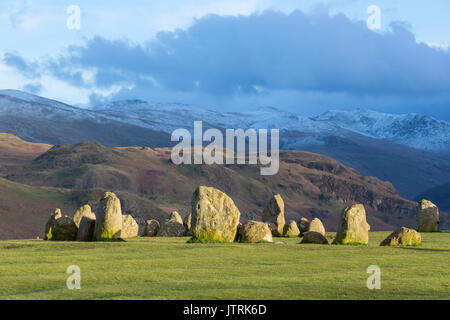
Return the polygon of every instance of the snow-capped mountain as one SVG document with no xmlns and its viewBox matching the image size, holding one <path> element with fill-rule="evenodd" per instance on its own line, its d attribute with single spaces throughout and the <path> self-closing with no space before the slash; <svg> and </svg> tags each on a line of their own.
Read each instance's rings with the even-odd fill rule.
<svg viewBox="0 0 450 320">
<path fill-rule="evenodd" d="M 238 112 L 227 112 L 211 110 L 178 103 L 152 103 L 141 100 L 129 100 L 117 101 L 87 109 L 78 108 L 57 101 L 44 98 L 16 90 L 0 90 L 0 115 L 38 118 L 49 120 L 87 120 L 97 123 L 103 123 L 112 122 L 171 134 L 177 128 L 193 129 L 194 120 L 202 120 L 204 128 L 235 129 L 239 128 L 246 129 L 250 128 L 259 129 L 281 129 L 281 142 L 284 147 L 294 149 L 313 144 L 320 144 L 324 137 L 331 135 L 347 139 L 351 133 L 375 139 L 386 140 L 420 150 L 438 153 L 448 153 L 450 149 L 450 123 L 419 114 L 405 114 L 401 115 L 384 113 L 360 109 L 346 111 L 340 110 L 332 110 L 312 118 L 271 107 L 266 107 Z"/>
<path fill-rule="evenodd" d="M 445 121 L 438 120 L 434 118 L 414 113 L 397 115 L 393 114 L 381 113 L 373 111 L 360 109 L 348 110 L 350 111 L 332 110 L 314 118 L 315 121 L 336 125 L 363 135 L 378 139 L 385 139 L 414 148 L 424 150 L 435 152 L 450 151 L 450 123 Z"/>
<path fill-rule="evenodd" d="M 273 129 L 288 130 L 312 133 L 319 133 L 330 132 L 336 129 L 336 125 L 316 121 L 307 117 L 284 111 L 271 107 L 265 107 L 245 112 L 222 112 L 200 108 L 188 105 L 175 103 L 167 104 L 154 104 L 140 100 L 125 100 L 123 101 L 117 101 L 91 108 L 103 116 L 120 121 L 124 121 L 129 123 L 170 133 L 179 128 L 192 129 L 194 121 L 202 120 L 204 127 L 212 127 L 222 129 L 228 128 L 233 129 L 241 128 L 244 129 L 252 128 L 257 129 Z"/>
<path fill-rule="evenodd" d="M 208 127 L 223 128 L 257 128 L 277 128 L 284 131 L 299 132 L 322 136 L 331 134 L 341 137 L 347 137 L 350 132 L 376 139 L 382 139 L 421 150 L 440 153 L 450 151 L 450 123 L 419 114 L 406 114 L 400 115 L 383 113 L 367 110 L 357 109 L 346 111 L 329 111 L 314 118 L 310 118 L 289 112 L 270 107 L 260 108 L 256 110 L 241 112 L 221 112 L 198 108 L 182 104 L 154 104 L 139 100 L 127 100 L 113 102 L 105 105 L 97 106 L 93 109 L 106 117 L 169 133 L 178 128 L 192 129 L 194 120 L 202 120 Z M 299 140 L 291 141 L 288 134 L 284 140 L 284 144 L 292 147 L 299 144 Z M 320 140 L 315 139 L 310 143 L 315 143 Z M 300 145 L 304 145 L 307 141 L 303 141 Z"/>
<path fill-rule="evenodd" d="M 0 132 L 10 133 L 18 136 L 25 140 L 52 144 L 73 143 L 84 141 L 95 141 L 108 146 L 132 146 L 169 147 L 174 144 L 169 137 L 176 128 L 193 129 L 194 120 L 203 120 L 203 128 L 234 129 L 280 129 L 280 149 L 309 151 L 330 156 L 365 175 L 378 177 L 383 180 L 391 181 L 404 196 L 412 198 L 425 190 L 450 181 L 449 139 L 450 135 L 450 126 L 448 122 L 414 114 L 408 115 L 385 114 L 366 110 L 330 111 L 313 118 L 308 117 L 270 107 L 234 112 L 214 111 L 177 103 L 159 104 L 138 100 L 117 101 L 87 109 L 78 108 L 55 101 L 17 91 L 0 91 Z"/>
</svg>

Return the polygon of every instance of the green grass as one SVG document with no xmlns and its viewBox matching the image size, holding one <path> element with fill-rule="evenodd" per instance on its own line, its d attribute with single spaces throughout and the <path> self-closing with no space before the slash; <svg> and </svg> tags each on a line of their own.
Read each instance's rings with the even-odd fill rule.
<svg viewBox="0 0 450 320">
<path fill-rule="evenodd" d="M 372 232 L 368 246 L 350 246 L 298 244 L 299 238 L 279 238 L 284 244 L 207 243 L 186 243 L 189 238 L 142 238 L 121 242 L 76 243 L 33 240 L 9 241 L 0 242 L 0 299 L 450 299 L 450 233 L 422 233 L 423 243 L 421 247 L 396 248 L 377 246 L 390 233 L 386 232 Z M 69 265 L 78 265 L 81 269 L 81 290 L 68 290 L 66 286 L 67 275 L 66 270 Z M 381 269 L 381 290 L 367 290 L 366 282 L 369 275 L 365 271 L 369 265 L 378 265 Z M 328 239 L 332 239 L 333 234 L 327 234 Z"/>
</svg>

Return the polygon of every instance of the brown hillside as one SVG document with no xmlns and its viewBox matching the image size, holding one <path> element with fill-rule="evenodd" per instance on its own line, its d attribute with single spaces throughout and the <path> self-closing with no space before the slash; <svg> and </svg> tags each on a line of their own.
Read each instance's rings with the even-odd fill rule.
<svg viewBox="0 0 450 320">
<path fill-rule="evenodd" d="M 415 203 L 402 198 L 389 182 L 384 182 L 372 177 L 364 177 L 357 172 L 328 157 L 307 152 L 291 151 L 283 151 L 280 155 L 280 172 L 274 176 L 261 176 L 258 166 L 248 165 L 186 165 L 176 166 L 170 162 L 170 149 L 155 149 L 135 147 L 121 148 L 105 147 L 96 143 L 81 143 L 74 145 L 56 145 L 27 165 L 8 167 L 8 172 L 2 175 L 8 179 L 24 184 L 40 187 L 50 187 L 71 190 L 72 201 L 78 205 L 88 202 L 95 206 L 100 194 L 105 190 L 112 190 L 119 193 L 123 203 L 125 211 L 132 214 L 142 222 L 151 217 L 161 220 L 171 211 L 176 209 L 183 215 L 190 213 L 190 199 L 195 188 L 199 185 L 205 185 L 217 187 L 231 196 L 241 211 L 243 219 L 258 218 L 272 193 L 280 193 L 286 202 L 287 219 L 298 219 L 301 215 L 309 218 L 318 217 L 323 221 L 327 230 L 335 230 L 342 208 L 356 202 L 364 203 L 368 212 L 368 218 L 373 230 L 388 230 L 401 225 L 414 227 L 416 219 Z M 48 212 L 42 214 L 47 217 Z"/>
</svg>

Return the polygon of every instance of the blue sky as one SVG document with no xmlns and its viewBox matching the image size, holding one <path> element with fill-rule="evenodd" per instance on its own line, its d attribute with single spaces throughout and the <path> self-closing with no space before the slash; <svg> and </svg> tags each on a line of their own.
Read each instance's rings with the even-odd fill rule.
<svg viewBox="0 0 450 320">
<path fill-rule="evenodd" d="M 182 102 L 205 107 L 235 110 L 269 105 L 308 115 L 315 115 L 329 109 L 348 109 L 358 107 L 396 113 L 418 112 L 450 120 L 450 18 L 450 2 L 446 0 L 423 1 L 413 0 L 366 1 L 352 0 L 319 1 L 261 0 L 204 0 L 156 1 L 132 0 L 126 1 L 108 0 L 92 1 L 6 0 L 0 3 L 0 88 L 20 89 L 80 106 L 85 106 L 115 99 L 138 98 L 158 102 Z M 365 11 L 371 4 L 381 8 L 381 30 L 369 30 L 365 24 L 369 14 Z M 78 5 L 81 10 L 81 29 L 69 30 L 66 25 L 69 5 Z"/>
</svg>

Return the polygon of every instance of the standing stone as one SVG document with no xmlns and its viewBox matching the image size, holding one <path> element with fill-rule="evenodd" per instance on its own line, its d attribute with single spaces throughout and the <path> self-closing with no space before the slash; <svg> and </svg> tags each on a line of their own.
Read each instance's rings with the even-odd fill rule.
<svg viewBox="0 0 450 320">
<path fill-rule="evenodd" d="M 180 223 L 181 224 L 183 224 L 183 221 L 180 215 L 177 211 L 173 211 L 170 215 L 169 218 L 169 220 Z"/>
<path fill-rule="evenodd" d="M 81 207 L 75 212 L 73 220 L 75 224 L 76 224 L 78 228 L 82 219 L 82 217 L 86 217 L 92 219 L 92 220 L 96 220 L 96 217 L 94 211 L 93 213 L 90 206 L 86 204 L 87 205 L 85 205 Z"/>
<path fill-rule="evenodd" d="M 417 231 L 403 227 L 401 227 L 392 233 L 384 240 L 380 244 L 380 246 L 416 246 L 421 244 L 421 235 Z"/>
<path fill-rule="evenodd" d="M 273 242 L 272 233 L 267 224 L 263 222 L 249 221 L 239 226 L 238 239 L 239 242 L 248 242 L 252 243 L 261 242 Z"/>
<path fill-rule="evenodd" d="M 291 220 L 289 223 L 284 226 L 284 230 L 283 235 L 287 237 L 298 237 L 300 233 L 297 224 L 294 220 Z"/>
<path fill-rule="evenodd" d="M 192 200 L 192 231 L 193 239 L 204 240 L 212 240 L 228 242 L 234 242 L 240 217 L 240 212 L 230 197 L 220 190 L 210 187 L 200 186 L 194 192 Z"/>
<path fill-rule="evenodd" d="M 262 221 L 275 224 L 277 230 L 273 230 L 273 236 L 279 236 L 283 235 L 284 227 L 285 223 L 284 208 L 284 202 L 279 193 L 271 198 L 269 202 L 263 211 L 262 216 Z"/>
<path fill-rule="evenodd" d="M 437 206 L 430 201 L 426 200 L 421 200 L 418 206 L 418 232 L 437 232 L 439 223 L 439 210 Z"/>
<path fill-rule="evenodd" d="M 183 223 L 185 227 L 186 232 L 185 233 L 186 236 L 192 236 L 191 224 L 192 218 L 192 213 L 188 214 L 183 221 Z"/>
<path fill-rule="evenodd" d="M 65 216 L 56 220 L 53 226 L 52 232 L 52 236 L 51 240 L 68 241 L 75 241 L 77 236 L 78 228 L 71 217 Z"/>
<path fill-rule="evenodd" d="M 130 215 L 123 215 L 122 217 L 122 221 L 121 238 L 125 239 L 128 238 L 133 238 L 138 236 L 139 230 L 139 226 L 135 219 Z"/>
<path fill-rule="evenodd" d="M 318 244 L 329 244 L 328 240 L 322 234 L 318 232 L 312 231 L 308 231 L 303 234 L 303 238 L 301 242 L 301 243 Z"/>
<path fill-rule="evenodd" d="M 83 216 L 79 225 L 78 231 L 77 234 L 76 241 L 92 241 L 93 239 L 95 228 L 95 220 L 85 216 Z"/>
<path fill-rule="evenodd" d="M 144 236 L 147 237 L 155 237 L 160 229 L 160 223 L 156 220 L 148 220 L 144 232 Z"/>
<path fill-rule="evenodd" d="M 311 231 L 318 232 L 324 236 L 325 234 L 325 229 L 320 219 L 316 218 L 310 222 L 308 231 Z"/>
<path fill-rule="evenodd" d="M 57 220 L 62 217 L 61 210 L 58 208 L 54 210 L 55 211 L 51 214 L 50 214 L 49 218 L 45 226 L 45 229 L 44 240 L 51 240 L 52 238 L 53 228 L 56 221 Z"/>
<path fill-rule="evenodd" d="M 100 202 L 100 208 L 96 220 L 94 236 L 94 240 L 102 240 L 117 239 L 121 237 L 122 221 L 122 213 L 120 201 L 118 197 L 114 193 L 110 192 L 106 192 Z"/>
<path fill-rule="evenodd" d="M 173 211 L 170 215 L 168 219 L 162 224 L 157 234 L 157 236 L 166 237 L 179 237 L 184 236 L 185 232 L 185 228 L 183 224 L 183 222 L 180 215 L 175 211 Z"/>
<path fill-rule="evenodd" d="M 298 222 L 298 227 L 300 232 L 300 236 L 303 236 L 303 233 L 307 232 L 309 229 L 310 222 L 307 218 L 303 217 L 301 217 L 301 218 Z"/>
<path fill-rule="evenodd" d="M 341 215 L 341 219 L 336 237 L 333 242 L 333 244 L 368 244 L 370 226 L 366 220 L 366 213 L 363 204 L 357 204 L 352 206 L 351 206 L 344 209 Z"/>
</svg>

